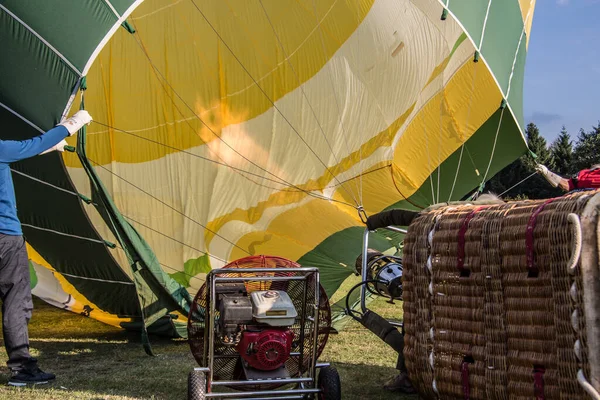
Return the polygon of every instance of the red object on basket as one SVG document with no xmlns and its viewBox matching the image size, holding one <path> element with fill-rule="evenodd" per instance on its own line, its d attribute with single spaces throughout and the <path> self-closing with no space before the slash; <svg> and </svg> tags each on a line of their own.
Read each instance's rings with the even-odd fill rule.
<svg viewBox="0 0 600 400">
<path fill-rule="evenodd" d="M 576 177 L 572 178 L 568 180 L 569 190 L 579 189 L 583 189 L 600 188 L 600 168 L 595 168 L 593 169 L 585 169 L 578 172 Z"/>
<path fill-rule="evenodd" d="M 545 372 L 545 366 L 534 366 L 534 392 L 536 400 L 545 400 L 544 387 L 544 381 L 543 376 Z"/>
<path fill-rule="evenodd" d="M 469 363 L 467 361 L 463 361 L 461 365 L 461 370 L 462 384 L 464 399 L 466 400 L 470 400 L 470 391 L 469 376 L 469 372 L 468 367 Z"/>
<path fill-rule="evenodd" d="M 457 267 L 461 273 L 468 271 L 464 268 L 465 258 L 465 236 L 467 231 L 469 227 L 469 223 L 474 216 L 481 210 L 488 206 L 481 206 L 476 208 L 467 215 L 464 220 L 458 233 L 457 263 Z"/>
<path fill-rule="evenodd" d="M 530 216 L 526 230 L 526 250 L 527 266 L 530 273 L 537 273 L 538 269 L 535 265 L 534 231 L 538 215 L 548 204 L 558 199 L 552 198 L 547 200 L 538 207 Z"/>
<path fill-rule="evenodd" d="M 280 367 L 286 362 L 290 355 L 294 333 L 288 329 L 274 329 L 271 328 L 256 332 L 250 331 L 243 331 L 241 339 L 237 347 L 238 352 L 253 368 L 266 371 L 276 369 Z"/>
</svg>

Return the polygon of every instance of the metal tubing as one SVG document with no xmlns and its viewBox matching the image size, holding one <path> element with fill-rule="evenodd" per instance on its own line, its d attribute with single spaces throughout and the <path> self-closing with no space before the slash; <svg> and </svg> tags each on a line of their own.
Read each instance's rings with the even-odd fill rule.
<svg viewBox="0 0 600 400">
<path fill-rule="evenodd" d="M 214 358 L 215 360 L 220 359 L 236 359 L 240 357 L 240 355 L 238 354 L 220 354 L 218 355 L 214 355 Z"/>
<path fill-rule="evenodd" d="M 241 356 L 238 354 L 223 354 L 221 355 L 215 355 L 214 357 L 215 361 L 217 359 L 229 359 L 238 358 Z M 298 357 L 300 354 L 300 352 L 290 352 L 290 357 Z M 205 369 L 208 371 L 208 368 Z"/>
<path fill-rule="evenodd" d="M 316 366 L 316 368 L 320 368 L 329 367 L 330 365 L 330 363 L 317 363 Z"/>
<path fill-rule="evenodd" d="M 313 324 L 314 328 L 314 336 L 313 341 L 312 356 L 310 372 L 311 372 L 310 377 L 314 379 L 313 383 L 316 388 L 316 373 L 317 351 L 318 342 L 319 326 L 319 317 L 320 295 L 320 284 L 319 273 L 314 274 L 315 284 L 315 298 L 314 311 L 315 311 Z"/>
<path fill-rule="evenodd" d="M 313 394 L 320 393 L 320 389 L 291 389 L 287 390 L 258 391 L 239 392 L 221 393 L 210 392 L 212 393 L 206 393 L 205 398 L 218 398 L 220 397 L 225 398 L 244 397 L 244 398 L 256 396 L 282 395 L 291 394 Z"/>
<path fill-rule="evenodd" d="M 300 321 L 300 335 L 299 340 L 300 348 L 298 360 L 298 369 L 299 373 L 301 373 L 304 360 L 304 347 L 305 333 L 307 298 L 307 292 L 308 280 L 303 283 L 303 292 L 302 309 Z"/>
<path fill-rule="evenodd" d="M 304 382 L 308 382 L 312 380 L 312 378 L 305 377 L 307 378 L 293 378 L 271 379 L 250 380 L 228 381 L 215 381 L 211 384 L 214 386 L 231 386 L 252 385 L 277 384 L 287 384 Z"/>
<path fill-rule="evenodd" d="M 365 282 L 368 278 L 367 263 L 368 243 L 369 229 L 365 228 L 363 239 L 363 246 L 362 269 L 362 281 Z M 360 292 L 360 303 L 362 312 L 365 313 L 367 309 L 366 306 L 366 284 L 362 284 Z"/>
<path fill-rule="evenodd" d="M 300 399 L 305 399 L 305 396 L 303 395 L 294 395 L 290 396 L 286 396 L 268 397 L 254 398 L 251 400 L 280 400 L 295 399 L 302 400 Z M 240 399 L 231 399 L 234 400 L 242 400 Z"/>
<path fill-rule="evenodd" d="M 203 350 L 202 361 L 204 366 L 207 367 L 209 366 L 208 361 L 208 348 L 209 336 L 212 336 L 212 333 L 205 329 L 204 334 L 203 341 Z M 204 299 L 207 303 L 210 299 L 210 277 L 207 277 L 206 286 L 207 284 L 207 292 Z M 207 320 L 205 320 L 205 328 L 208 321 L 211 317 L 207 308 L 205 312 Z"/>
<path fill-rule="evenodd" d="M 279 277 L 215 277 L 214 280 L 218 282 L 235 282 L 244 281 L 242 282 L 249 281 L 286 281 L 297 280 L 299 281 L 308 279 L 304 276 L 295 276 L 289 277 L 281 276 Z"/>
<path fill-rule="evenodd" d="M 400 228 L 398 228 L 393 226 L 389 226 L 384 229 L 386 229 L 397 232 L 405 234 L 409 233 L 407 231 L 407 230 Z"/>
<path fill-rule="evenodd" d="M 311 273 L 318 272 L 318 268 L 314 267 L 302 267 L 300 268 L 284 268 L 286 269 L 278 268 L 253 268 L 247 269 L 233 268 L 221 268 L 213 270 L 208 273 L 212 275 L 217 275 L 231 273 L 235 274 L 242 273 L 252 273 L 275 272 L 280 272 L 283 270 L 286 272 L 302 272 Z"/>
<path fill-rule="evenodd" d="M 210 368 L 208 383 L 208 390 L 210 393 L 213 379 L 214 365 L 214 320 L 215 316 L 216 290 L 216 284 L 214 279 L 211 279 L 210 307 L 209 326 L 209 341 L 208 368 Z"/>
</svg>

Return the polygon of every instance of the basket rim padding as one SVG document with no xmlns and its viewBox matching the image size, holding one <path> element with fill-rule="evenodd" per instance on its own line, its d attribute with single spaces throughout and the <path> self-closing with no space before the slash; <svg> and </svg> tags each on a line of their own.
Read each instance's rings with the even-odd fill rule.
<svg viewBox="0 0 600 400">
<path fill-rule="evenodd" d="M 600 193 L 596 193 L 588 202 L 581 215 L 582 234 L 583 238 L 581 258 L 581 271 L 584 290 L 584 303 L 586 320 L 588 355 L 591 376 L 587 377 L 592 386 L 598 391 L 600 391 L 600 261 Z"/>
</svg>

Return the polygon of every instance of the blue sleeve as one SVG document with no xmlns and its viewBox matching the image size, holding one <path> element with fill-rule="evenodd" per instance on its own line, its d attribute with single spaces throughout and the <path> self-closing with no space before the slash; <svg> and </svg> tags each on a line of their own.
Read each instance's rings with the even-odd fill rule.
<svg viewBox="0 0 600 400">
<path fill-rule="evenodd" d="M 68 136 L 68 131 L 64 126 L 60 125 L 53 128 L 41 135 L 25 140 L 20 141 L 6 140 L 0 140 L 0 162 L 7 163 L 15 162 L 35 156 L 57 144 Z"/>
</svg>

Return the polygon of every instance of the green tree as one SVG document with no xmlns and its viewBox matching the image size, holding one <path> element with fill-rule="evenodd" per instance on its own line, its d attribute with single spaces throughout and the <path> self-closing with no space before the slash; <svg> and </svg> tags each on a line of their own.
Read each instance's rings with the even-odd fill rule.
<svg viewBox="0 0 600 400">
<path fill-rule="evenodd" d="M 527 167 L 533 172 L 537 163 L 546 165 L 550 169 L 554 168 L 551 152 L 549 150 L 545 138 L 541 135 L 537 126 L 533 123 L 528 123 L 526 131 L 526 136 L 528 147 L 538 157 L 535 159 L 526 155 L 524 161 Z"/>
<path fill-rule="evenodd" d="M 600 120 L 597 126 L 593 127 L 591 131 L 587 132 L 583 129 L 580 130 L 573 152 L 573 164 L 575 169 L 573 172 L 588 168 L 593 165 L 600 163 Z"/>
<path fill-rule="evenodd" d="M 554 172 L 562 176 L 567 176 L 574 173 L 573 158 L 573 150 L 571 138 L 564 125 L 558 137 L 552 144 L 550 150 L 554 166 Z"/>
<path fill-rule="evenodd" d="M 497 174 L 490 180 L 486 186 L 486 190 L 500 195 L 513 186 L 517 184 L 534 173 L 537 164 L 544 164 L 550 169 L 554 168 L 553 158 L 546 141 L 541 135 L 537 126 L 533 123 L 528 123 L 526 131 L 526 136 L 528 147 L 536 156 L 536 159 L 529 153 L 522 156 Z M 515 198 L 528 198 L 532 199 L 547 198 L 557 196 L 561 194 L 560 190 L 552 187 L 541 175 L 537 174 L 532 176 L 525 182 L 517 186 L 504 194 L 504 197 Z"/>
</svg>

